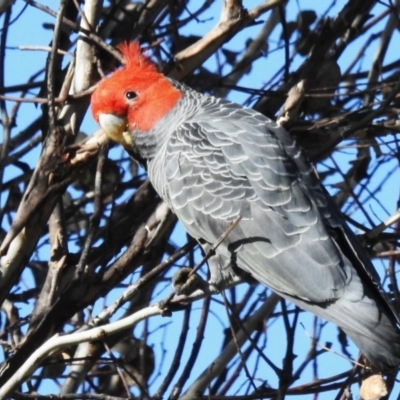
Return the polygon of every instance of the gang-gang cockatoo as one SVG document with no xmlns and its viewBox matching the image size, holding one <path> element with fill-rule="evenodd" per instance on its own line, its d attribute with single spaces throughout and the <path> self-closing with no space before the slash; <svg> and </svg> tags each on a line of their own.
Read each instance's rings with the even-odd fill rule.
<svg viewBox="0 0 400 400">
<path fill-rule="evenodd" d="M 396 316 L 384 295 L 374 268 L 356 238 L 342 220 L 338 211 L 316 177 L 312 168 L 288 132 L 260 113 L 226 100 L 204 95 L 162 75 L 148 58 L 142 55 L 137 41 L 118 46 L 127 64 L 100 82 L 91 99 L 92 114 L 109 138 L 122 144 L 145 169 L 156 191 L 169 206 L 189 233 L 207 250 L 240 217 L 240 221 L 217 249 L 217 254 L 209 260 L 211 283 L 220 287 L 233 279 L 233 266 L 243 269 L 257 280 L 300 307 L 336 324 L 354 341 L 371 363 L 382 370 L 398 366 L 400 359 L 400 338 Z"/>
</svg>

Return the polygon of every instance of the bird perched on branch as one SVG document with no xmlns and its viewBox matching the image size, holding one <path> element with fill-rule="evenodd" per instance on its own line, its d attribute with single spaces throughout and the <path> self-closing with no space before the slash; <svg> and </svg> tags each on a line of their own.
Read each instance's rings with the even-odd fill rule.
<svg viewBox="0 0 400 400">
<path fill-rule="evenodd" d="M 398 366 L 400 362 L 400 337 L 397 317 L 386 298 L 375 270 L 355 236 L 342 220 L 338 211 L 316 177 L 312 168 L 293 139 L 284 129 L 256 111 L 225 100 L 201 94 L 159 73 L 153 63 L 143 55 L 137 41 L 118 46 L 127 64 L 100 82 L 91 99 L 92 114 L 109 138 L 122 144 L 147 171 L 149 178 L 157 192 L 177 216 L 185 228 L 207 251 L 229 227 L 231 223 L 240 219 L 209 261 L 211 283 L 220 287 L 234 279 L 234 267 L 239 267 L 276 292 L 296 305 L 338 325 L 356 344 L 373 365 L 382 370 Z"/>
</svg>

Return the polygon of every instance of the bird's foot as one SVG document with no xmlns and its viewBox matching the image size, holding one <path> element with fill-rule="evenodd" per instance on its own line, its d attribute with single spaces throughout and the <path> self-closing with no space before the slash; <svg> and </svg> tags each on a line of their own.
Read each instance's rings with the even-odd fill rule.
<svg viewBox="0 0 400 400">
<path fill-rule="evenodd" d="M 193 269 L 185 267 L 183 267 L 173 276 L 172 280 L 172 284 L 174 291 L 178 294 L 189 295 L 198 289 L 203 289 L 207 284 L 197 273 L 193 272 Z"/>
<path fill-rule="evenodd" d="M 173 291 L 168 295 L 166 299 L 159 301 L 159 306 L 163 316 L 170 316 L 172 311 L 175 310 L 181 309 L 187 306 L 187 302 L 183 298 L 177 303 L 172 301 L 176 295 L 183 295 L 183 297 L 188 297 L 195 292 L 199 297 L 199 291 L 202 298 L 207 290 L 208 283 L 203 280 L 193 269 L 186 267 L 182 268 L 173 276 L 172 281 Z"/>
</svg>

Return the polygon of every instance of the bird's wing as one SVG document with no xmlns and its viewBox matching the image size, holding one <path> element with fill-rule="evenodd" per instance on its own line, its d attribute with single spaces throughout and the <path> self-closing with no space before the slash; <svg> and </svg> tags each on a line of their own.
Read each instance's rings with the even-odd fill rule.
<svg viewBox="0 0 400 400">
<path fill-rule="evenodd" d="M 279 292 L 308 301 L 325 302 L 339 298 L 351 278 L 354 269 L 327 232 L 326 225 L 330 217 L 323 192 L 315 187 L 315 182 L 311 178 L 311 167 L 303 159 L 297 147 L 286 132 L 261 115 L 228 102 L 211 98 L 201 111 L 179 127 L 168 143 L 165 168 L 168 201 L 180 220 L 192 236 L 214 243 L 238 216 L 243 217 L 238 226 L 231 232 L 219 251 L 233 254 L 238 265 L 248 271 L 257 279 Z"/>
</svg>

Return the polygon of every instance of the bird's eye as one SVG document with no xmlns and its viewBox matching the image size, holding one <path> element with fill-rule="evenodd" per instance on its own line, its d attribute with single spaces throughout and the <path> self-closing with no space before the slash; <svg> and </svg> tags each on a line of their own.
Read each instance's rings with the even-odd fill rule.
<svg viewBox="0 0 400 400">
<path fill-rule="evenodd" d="M 131 100 L 137 97 L 137 93 L 133 91 L 127 91 L 125 94 L 125 96 L 127 100 Z"/>
</svg>

